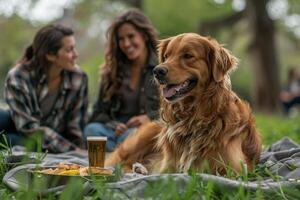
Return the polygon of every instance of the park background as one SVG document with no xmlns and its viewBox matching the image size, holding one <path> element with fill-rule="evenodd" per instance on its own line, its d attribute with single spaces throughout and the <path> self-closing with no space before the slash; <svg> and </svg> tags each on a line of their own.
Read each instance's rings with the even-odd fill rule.
<svg viewBox="0 0 300 200">
<path fill-rule="evenodd" d="M 99 87 L 99 76 L 100 70 L 99 66 L 103 63 L 106 40 L 105 33 L 113 18 L 127 10 L 134 7 L 143 11 L 150 19 L 158 31 L 160 39 L 186 32 L 195 32 L 205 36 L 211 36 L 215 38 L 234 54 L 239 60 L 238 69 L 232 73 L 231 77 L 233 90 L 250 103 L 255 113 L 258 125 L 261 130 L 265 144 L 269 144 L 284 136 L 289 136 L 300 144 L 300 118 L 296 116 L 286 118 L 282 114 L 279 99 L 279 93 L 286 83 L 286 76 L 288 68 L 293 66 L 300 70 L 300 0 L 178 0 L 56 0 L 0 0 L 0 102 L 0 106 L 4 106 L 3 93 L 5 77 L 7 73 L 21 56 L 26 46 L 30 45 L 36 31 L 41 27 L 50 23 L 67 25 L 74 29 L 77 43 L 77 49 L 79 53 L 78 63 L 89 76 L 89 105 L 92 106 L 96 100 Z"/>
<path fill-rule="evenodd" d="M 250 103 L 254 111 L 258 129 L 262 133 L 264 151 L 271 145 L 286 136 L 300 144 L 300 111 L 288 116 L 282 115 L 279 99 L 279 93 L 286 83 L 287 70 L 292 66 L 300 70 L 300 0 L 0 0 L 0 107 L 6 107 L 3 97 L 4 81 L 7 73 L 21 56 L 24 50 L 31 42 L 36 31 L 43 26 L 50 23 L 67 25 L 74 29 L 79 53 L 78 63 L 89 76 L 89 90 L 90 108 L 98 97 L 100 66 L 103 62 L 106 39 L 105 33 L 113 18 L 133 7 L 140 9 L 147 15 L 158 30 L 160 39 L 186 32 L 195 32 L 205 36 L 211 36 L 215 38 L 240 59 L 238 68 L 231 76 L 233 90 Z M 197 199 L 273 199 L 299 199 L 299 190 L 289 192 L 287 188 L 274 195 L 263 194 L 260 188 L 254 194 L 240 187 L 237 193 L 225 188 L 218 189 L 211 183 L 204 185 L 195 178 L 182 196 L 172 182 L 165 184 L 157 185 L 148 191 L 149 197 L 162 195 L 167 199 L 190 199 L 190 195 Z M 43 198 L 33 189 L 43 188 L 43 184 L 35 183 L 28 189 L 12 192 L 2 183 L 0 183 L 0 198 L 30 200 L 35 199 L 101 199 L 112 199 L 104 197 L 108 194 L 103 184 L 97 186 L 97 193 L 89 198 L 83 198 L 83 190 L 82 183 L 74 181 L 69 184 L 58 198 L 53 194 Z M 268 177 L 271 173 L 259 167 L 253 172 L 244 177 L 231 177 L 229 172 L 228 177 L 246 181 L 260 178 L 266 172 Z M 8 169 L 3 160 L 5 154 L 0 154 L 0 177 L 1 181 Z M 275 180 L 279 180 L 277 176 L 271 176 Z M 7 144 L 7 151 L 10 152 L 10 148 Z"/>
</svg>

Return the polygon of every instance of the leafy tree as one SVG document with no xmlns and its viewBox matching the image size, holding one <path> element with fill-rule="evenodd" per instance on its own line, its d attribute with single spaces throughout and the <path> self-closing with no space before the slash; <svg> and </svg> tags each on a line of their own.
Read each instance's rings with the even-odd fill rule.
<svg viewBox="0 0 300 200">
<path fill-rule="evenodd" d="M 180 0 L 166 0 L 162 1 L 156 0 L 144 0 L 144 7 L 145 13 L 149 16 L 153 23 L 161 33 L 161 37 L 173 36 L 173 35 L 186 32 L 196 32 L 198 28 L 200 23 L 232 13 L 233 11 L 231 4 L 227 1 L 222 4 L 217 4 L 210 0 L 201 0 L 203 1 L 195 0 L 184 1 Z"/>
<path fill-rule="evenodd" d="M 31 39 L 32 35 L 36 28 L 29 23 L 18 16 L 14 15 L 9 18 L 5 18 L 2 16 L 0 16 L 0 25 L 1 29 L 0 40 L 0 78 L 1 82 L 4 83 L 5 76 L 10 68 L 15 65 L 18 59 L 21 58 L 23 52 L 26 46 L 30 44 Z M 3 83 L 0 88 L 0 99 L 3 95 L 3 89 L 4 85 Z"/>
</svg>

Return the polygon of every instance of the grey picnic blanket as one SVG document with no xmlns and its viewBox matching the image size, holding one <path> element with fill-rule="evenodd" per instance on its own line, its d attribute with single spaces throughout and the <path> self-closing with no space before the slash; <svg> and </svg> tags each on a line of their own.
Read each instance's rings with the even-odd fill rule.
<svg viewBox="0 0 300 200">
<path fill-rule="evenodd" d="M 259 180 L 247 181 L 237 180 L 233 180 L 226 178 L 207 174 L 199 173 L 193 175 L 185 174 L 161 174 L 144 176 L 144 175 L 133 173 L 126 173 L 118 180 L 114 182 L 108 182 L 105 185 L 112 193 L 120 199 L 143 198 L 148 189 L 156 184 L 160 184 L 163 182 L 170 183 L 170 180 L 179 185 L 179 193 L 184 191 L 191 180 L 196 178 L 204 183 L 212 182 L 218 187 L 236 192 L 242 185 L 246 190 L 255 191 L 259 188 L 263 192 L 271 195 L 285 188 L 292 188 L 300 193 L 300 146 L 288 138 L 284 138 L 279 141 L 271 145 L 266 151 L 262 152 L 259 167 L 265 168 L 268 172 Z M 28 169 L 33 168 L 36 164 L 26 164 L 13 168 L 5 174 L 3 181 L 9 188 L 15 191 L 22 187 L 25 188 L 30 186 L 30 179 L 28 176 Z M 76 152 L 67 152 L 69 153 L 57 154 L 49 154 L 45 157 L 40 165 L 43 166 L 55 166 L 58 162 L 73 163 L 88 166 L 87 155 Z M 83 183 L 85 194 L 90 194 L 95 188 L 93 181 L 88 180 Z M 58 186 L 47 188 L 41 194 L 58 193 L 64 189 L 65 185 Z M 18 154 L 23 151 L 14 150 L 14 154 Z"/>
</svg>

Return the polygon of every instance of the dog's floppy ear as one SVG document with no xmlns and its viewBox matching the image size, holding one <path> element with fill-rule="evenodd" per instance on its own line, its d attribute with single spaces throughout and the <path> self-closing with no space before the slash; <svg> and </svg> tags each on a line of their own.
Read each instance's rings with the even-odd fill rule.
<svg viewBox="0 0 300 200">
<path fill-rule="evenodd" d="M 236 68 L 238 61 L 238 59 L 234 56 L 226 49 L 215 41 L 216 40 L 210 39 L 209 39 L 213 46 L 210 53 L 211 55 L 209 56 L 210 62 L 212 65 L 212 74 L 215 81 L 218 82 L 222 81 L 225 77 L 225 75 Z"/>
<path fill-rule="evenodd" d="M 163 63 L 165 59 L 165 52 L 170 41 L 171 41 L 172 37 L 170 38 L 164 39 L 159 41 L 158 48 L 158 53 L 159 63 Z"/>
</svg>

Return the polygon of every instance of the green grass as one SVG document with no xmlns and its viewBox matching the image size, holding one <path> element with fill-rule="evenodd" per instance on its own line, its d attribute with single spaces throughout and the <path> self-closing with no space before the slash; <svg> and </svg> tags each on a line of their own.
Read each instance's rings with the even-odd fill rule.
<svg viewBox="0 0 300 200">
<path fill-rule="evenodd" d="M 288 188 L 282 188 L 271 195 L 266 193 L 261 189 L 254 191 L 247 190 L 242 186 L 233 190 L 217 183 L 211 181 L 203 180 L 192 172 L 190 174 L 190 178 L 184 190 L 180 189 L 183 183 L 179 181 L 175 181 L 171 178 L 166 180 L 150 183 L 145 193 L 145 197 L 152 199 L 184 199 L 188 200 L 193 199 L 201 199 L 205 200 L 210 199 L 223 200 L 266 199 L 270 199 L 274 200 L 281 199 L 300 199 L 299 191 Z M 107 188 L 103 182 L 96 182 L 94 192 L 89 194 L 86 196 L 82 183 L 74 180 L 68 184 L 62 192 L 58 194 L 50 194 L 47 196 L 43 197 L 35 190 L 32 188 L 43 188 L 43 183 L 34 180 L 29 190 L 23 188 L 16 192 L 12 192 L 1 183 L 0 186 L 0 199 L 4 200 L 13 199 L 19 199 L 23 200 L 32 199 L 61 199 L 65 200 L 86 199 L 114 199 L 123 199 Z M 256 114 L 256 120 L 257 126 L 261 133 L 263 140 L 264 148 L 284 137 L 289 137 L 297 143 L 300 143 L 300 116 L 293 118 L 286 118 L 275 116 L 267 116 L 259 114 Z M 246 169 L 240 176 L 234 175 L 229 167 L 227 175 L 228 178 L 236 180 L 242 180 L 246 183 L 253 180 L 262 180 L 266 177 L 271 177 L 274 181 L 279 180 L 279 177 L 273 175 L 263 166 L 257 166 L 253 172 L 247 173 Z M 8 168 L 4 164 L 4 153 L 10 153 L 9 143 L 3 143 L 0 155 L 0 177 L 1 180 Z M 131 197 L 132 199 L 136 199 L 135 197 Z"/>
<path fill-rule="evenodd" d="M 260 115 L 258 114 L 254 117 L 256 117 L 256 124 L 262 136 L 262 140 L 265 147 L 275 142 L 284 137 L 288 137 L 290 138 L 297 143 L 300 144 L 300 117 L 299 115 L 295 117 L 291 118 L 276 116 L 272 116 Z"/>
</svg>

